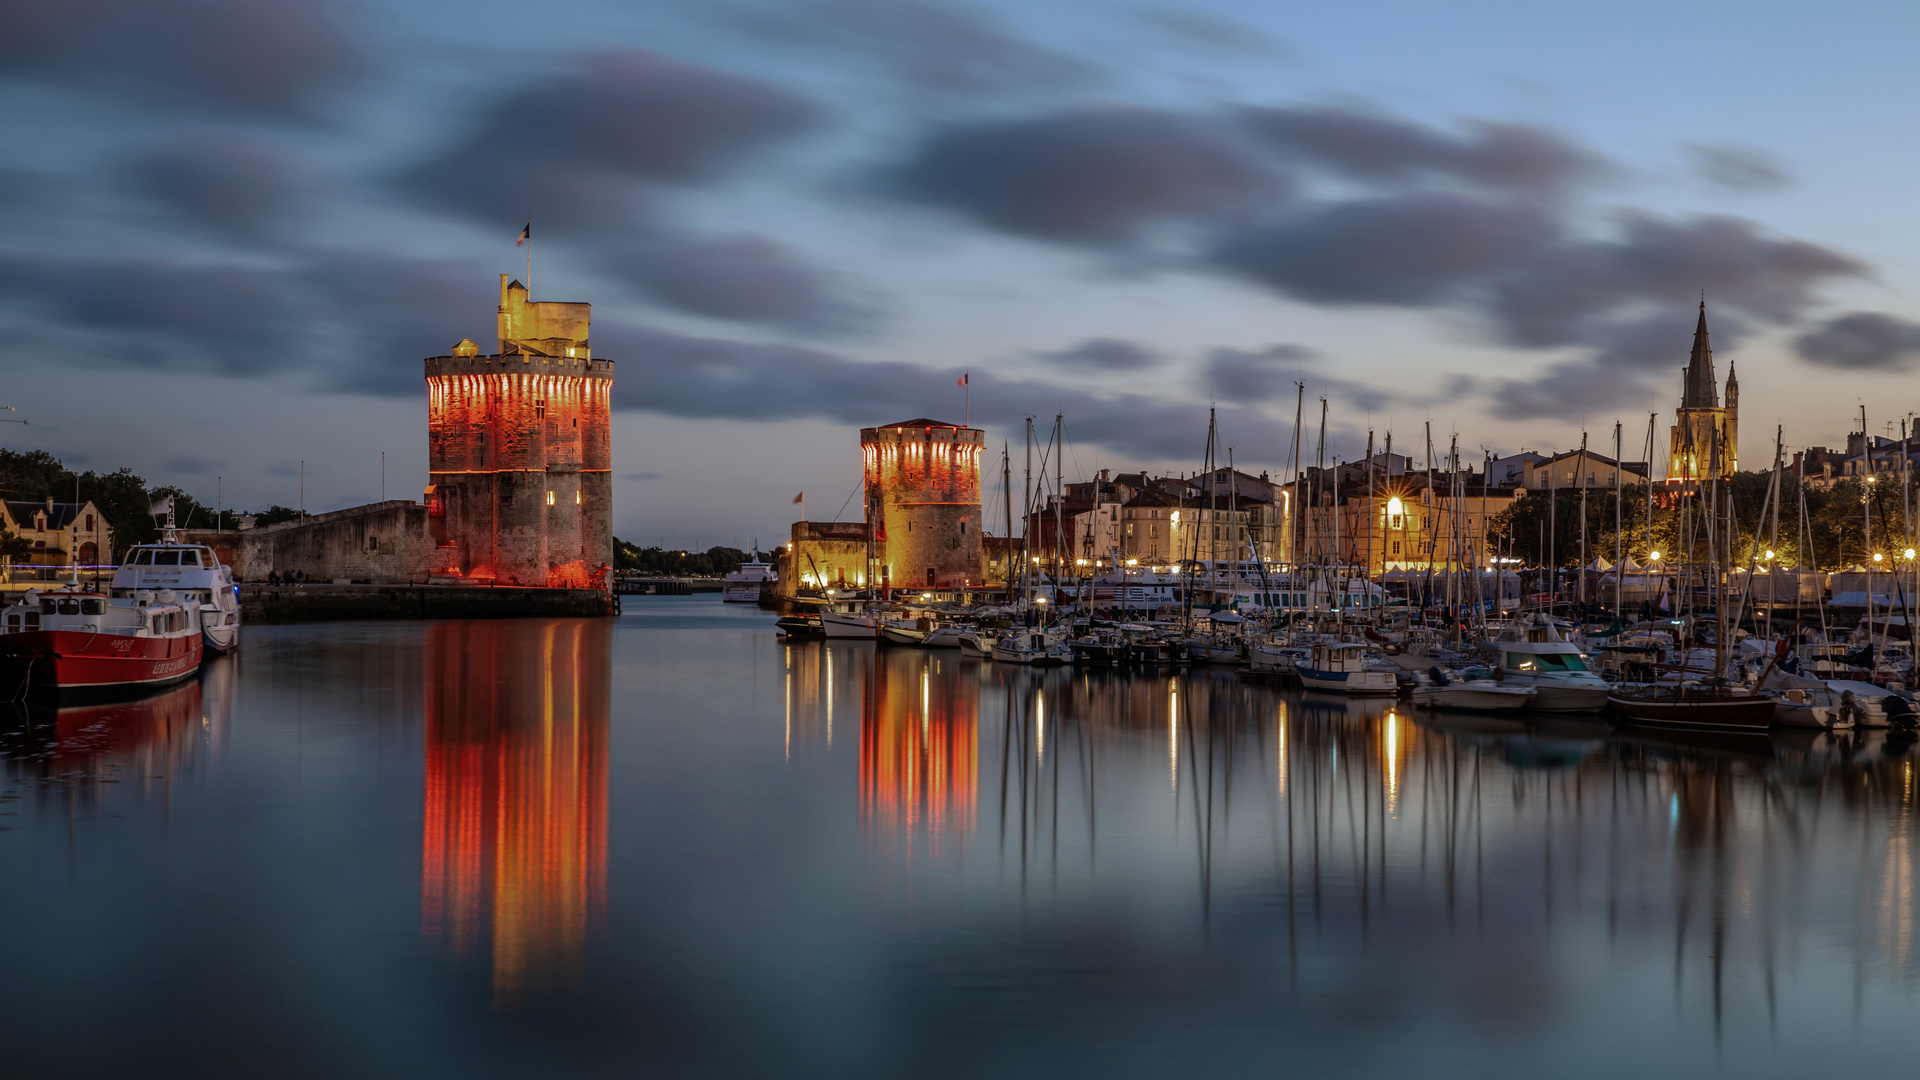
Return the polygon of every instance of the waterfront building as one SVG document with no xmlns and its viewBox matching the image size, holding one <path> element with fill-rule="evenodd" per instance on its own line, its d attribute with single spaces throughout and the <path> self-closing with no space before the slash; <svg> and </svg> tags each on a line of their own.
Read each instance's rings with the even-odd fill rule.
<svg viewBox="0 0 1920 1080">
<path fill-rule="evenodd" d="M 433 576 L 460 581 L 564 587 L 603 586 L 612 562 L 610 408 L 614 363 L 591 356 L 589 303 L 529 302 L 526 286 L 501 275 L 496 352 L 483 355 L 472 340 L 461 340 L 449 355 L 424 360 L 428 392 L 430 460 L 426 504 L 438 551 Z"/>
<path fill-rule="evenodd" d="M 1617 462 L 1610 458 L 1592 451 L 1572 450 L 1549 458 L 1534 455 L 1535 459 L 1526 464 L 1522 481 L 1517 486 L 1536 492 L 1589 489 L 1612 489 L 1617 481 L 1624 486 L 1646 482 L 1651 471 L 1647 462 Z"/>
<path fill-rule="evenodd" d="M 1297 543 L 1302 564 L 1344 567 L 1374 575 L 1395 570 L 1455 570 L 1492 567 L 1500 538 L 1488 538 L 1489 523 L 1517 499 L 1527 497 L 1527 489 L 1486 486 L 1478 475 L 1470 474 L 1456 496 L 1450 475 L 1436 472 L 1431 488 L 1424 472 L 1387 479 L 1377 476 L 1371 486 L 1362 481 L 1323 490 L 1309 488 L 1315 504 L 1303 511 Z"/>
<path fill-rule="evenodd" d="M 11 561 L 35 566 L 29 573 L 34 579 L 49 580 L 63 575 L 58 568 L 91 567 L 112 562 L 112 531 L 105 517 L 90 500 L 75 503 L 59 502 L 48 496 L 45 500 L 7 500 L 0 503 L 0 530 L 26 542 L 32 548 L 28 556 Z M 19 581 L 20 570 L 10 570 L 10 576 Z"/>
<path fill-rule="evenodd" d="M 1737 470 L 1738 435 L 1737 428 L 1738 383 L 1731 361 L 1725 389 L 1725 406 L 1720 405 L 1716 392 L 1714 371 L 1704 301 L 1701 302 L 1690 360 L 1684 370 L 1682 400 L 1672 427 L 1668 482 L 1690 483 L 1715 477 L 1730 478 Z"/>
</svg>

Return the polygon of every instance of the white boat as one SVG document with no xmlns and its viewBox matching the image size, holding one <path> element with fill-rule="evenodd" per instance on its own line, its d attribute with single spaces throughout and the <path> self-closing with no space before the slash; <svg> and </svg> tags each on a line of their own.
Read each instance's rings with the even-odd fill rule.
<svg viewBox="0 0 1920 1080">
<path fill-rule="evenodd" d="M 1505 629 L 1489 644 L 1499 654 L 1495 662 L 1504 669 L 1505 681 L 1536 690 L 1529 707 L 1539 710 L 1563 712 L 1597 712 L 1606 708 L 1612 684 L 1591 670 L 1587 655 L 1575 644 L 1567 641 L 1553 625 L 1538 619 L 1521 626 Z"/>
<path fill-rule="evenodd" d="M 181 543 L 174 540 L 175 533 L 168 528 L 161 543 L 136 545 L 129 550 L 112 578 L 111 595 L 119 600 L 132 598 L 142 591 L 156 592 L 164 589 L 183 599 L 196 600 L 205 649 L 215 653 L 229 652 L 238 647 L 242 618 L 239 591 L 228 567 L 220 563 L 212 549 L 201 545 Z"/>
<path fill-rule="evenodd" d="M 772 565 L 755 560 L 742 563 L 738 570 L 725 576 L 722 594 L 723 603 L 757 603 L 761 597 L 763 584 L 771 583 L 777 580 L 777 572 Z"/>
<path fill-rule="evenodd" d="M 1017 628 L 1003 633 L 993 645 L 991 655 L 995 661 L 1034 666 L 1054 666 L 1072 662 L 1072 651 L 1070 645 L 1056 639 L 1057 635 L 1046 630 Z"/>
<path fill-rule="evenodd" d="M 1885 701 L 1894 694 L 1873 683 L 1848 680 L 1815 678 L 1774 670 L 1761 686 L 1776 693 L 1775 725 L 1813 727 L 1853 726 L 1864 727 L 1885 727 L 1890 723 Z"/>
<path fill-rule="evenodd" d="M 1416 686 L 1411 692 L 1412 701 L 1417 706 L 1438 709 L 1485 712 L 1520 710 L 1530 704 L 1537 693 L 1532 687 L 1485 679 Z"/>
<path fill-rule="evenodd" d="M 1296 664 L 1295 671 L 1304 686 L 1312 689 L 1358 695 L 1392 695 L 1398 693 L 1398 677 L 1393 671 L 1373 669 L 1368 663 L 1369 646 L 1361 643 L 1316 644 L 1306 660 Z"/>
<path fill-rule="evenodd" d="M 957 643 L 962 655 L 984 658 L 991 658 L 995 636 L 992 632 L 979 630 L 962 630 L 956 634 Z"/>
</svg>

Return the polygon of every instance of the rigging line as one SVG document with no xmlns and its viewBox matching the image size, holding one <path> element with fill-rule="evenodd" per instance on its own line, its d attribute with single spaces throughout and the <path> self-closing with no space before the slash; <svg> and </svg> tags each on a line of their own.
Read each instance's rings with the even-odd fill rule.
<svg viewBox="0 0 1920 1080">
<path fill-rule="evenodd" d="M 859 494 L 865 483 L 864 468 L 862 478 L 856 485 L 834 517 L 835 522 L 839 520 L 854 496 Z"/>
</svg>

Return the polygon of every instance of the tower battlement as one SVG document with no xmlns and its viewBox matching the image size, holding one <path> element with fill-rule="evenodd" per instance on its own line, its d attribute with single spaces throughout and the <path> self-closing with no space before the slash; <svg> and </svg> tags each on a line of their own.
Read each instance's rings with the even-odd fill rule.
<svg viewBox="0 0 1920 1080">
<path fill-rule="evenodd" d="M 525 286 L 502 275 L 498 352 L 482 355 L 473 341 L 464 339 L 448 354 L 423 361 L 428 390 L 430 482 L 425 494 L 439 552 L 435 575 L 499 584 L 581 587 L 604 584 L 612 559 L 610 415 L 614 362 L 591 357 L 589 303 L 528 302 Z"/>
<path fill-rule="evenodd" d="M 875 548 L 881 553 L 881 579 L 894 587 L 957 588 L 982 581 L 980 462 L 985 436 L 981 429 L 923 419 L 861 430 L 868 518 L 873 523 Z"/>
</svg>

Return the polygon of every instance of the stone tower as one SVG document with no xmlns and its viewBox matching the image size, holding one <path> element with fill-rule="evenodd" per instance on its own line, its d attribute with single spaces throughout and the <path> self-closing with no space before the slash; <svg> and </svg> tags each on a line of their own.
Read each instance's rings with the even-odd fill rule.
<svg viewBox="0 0 1920 1080">
<path fill-rule="evenodd" d="M 472 340 L 462 340 L 449 355 L 425 360 L 429 398 L 430 482 L 425 494 L 439 551 L 434 576 L 491 584 L 566 587 L 605 587 L 612 558 L 610 408 L 614 363 L 590 356 L 590 304 L 528 301 L 526 287 L 502 274 L 498 312 L 498 352 L 483 356 Z"/>
<path fill-rule="evenodd" d="M 1683 395 L 1672 429 L 1668 480 L 1692 482 L 1716 476 L 1729 477 L 1737 470 L 1737 412 L 1738 384 L 1730 364 L 1725 407 L 1720 406 L 1716 389 L 1704 300 L 1700 307 L 1691 355 L 1683 374 Z"/>
<path fill-rule="evenodd" d="M 983 582 L 980 465 L 984 442 L 984 431 L 923 418 L 861 431 L 868 521 L 872 524 L 875 556 L 881 585 L 890 587 L 956 589 Z"/>
</svg>

